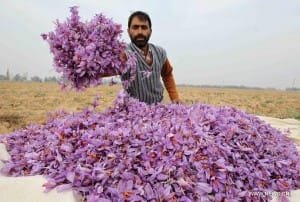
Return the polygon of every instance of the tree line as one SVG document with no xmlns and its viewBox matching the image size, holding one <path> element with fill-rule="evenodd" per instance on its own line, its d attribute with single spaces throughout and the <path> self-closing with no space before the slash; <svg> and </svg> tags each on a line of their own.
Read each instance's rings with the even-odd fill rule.
<svg viewBox="0 0 300 202">
<path fill-rule="evenodd" d="M 38 76 L 33 76 L 28 79 L 27 73 L 22 75 L 18 73 L 11 77 L 9 72 L 8 69 L 6 75 L 0 74 L 0 81 L 11 81 L 24 82 L 28 81 L 35 82 L 56 82 L 56 83 L 60 81 L 60 78 L 54 77 L 56 76 L 51 76 L 43 78 L 42 78 Z M 275 88 L 267 88 L 255 87 L 251 87 L 240 85 L 241 86 L 229 85 L 195 85 L 179 84 L 179 86 L 207 88 L 224 88 L 243 89 L 247 89 L 266 90 L 264 89 L 271 90 L 278 90 Z M 300 88 L 294 87 L 288 87 L 284 89 L 287 91 L 300 91 Z M 103 83 L 110 83 L 112 82 L 105 79 L 104 79 Z M 113 82 L 115 82 L 116 83 L 121 83 L 117 80 Z"/>
<path fill-rule="evenodd" d="M 60 80 L 60 79 L 54 76 L 44 77 L 44 78 L 37 76 L 33 76 L 29 78 L 28 78 L 27 74 L 20 74 L 18 73 L 12 76 L 11 75 L 9 72 L 9 70 L 7 70 L 6 75 L 0 74 L 0 81 L 12 81 L 23 82 L 27 81 L 38 82 L 59 82 Z"/>
</svg>

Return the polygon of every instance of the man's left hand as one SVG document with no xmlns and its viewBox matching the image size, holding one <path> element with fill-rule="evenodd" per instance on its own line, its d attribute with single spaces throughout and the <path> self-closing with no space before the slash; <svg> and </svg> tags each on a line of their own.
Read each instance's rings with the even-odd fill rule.
<svg viewBox="0 0 300 202">
<path fill-rule="evenodd" d="M 173 105 L 174 104 L 183 104 L 183 102 L 181 100 L 177 99 L 171 101 Z"/>
</svg>

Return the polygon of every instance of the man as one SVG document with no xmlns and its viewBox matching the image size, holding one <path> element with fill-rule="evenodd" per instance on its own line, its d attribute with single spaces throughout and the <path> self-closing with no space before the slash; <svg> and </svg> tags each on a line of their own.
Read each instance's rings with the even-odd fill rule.
<svg viewBox="0 0 300 202">
<path fill-rule="evenodd" d="M 179 98 L 174 79 L 172 71 L 174 71 L 167 57 L 166 52 L 163 48 L 154 45 L 148 42 L 151 36 L 152 30 L 152 24 L 149 15 L 141 11 L 136 11 L 130 15 L 128 22 L 128 27 L 127 31 L 132 42 L 128 46 L 128 51 L 136 53 L 137 57 L 137 74 L 135 79 L 127 91 L 131 96 L 149 104 L 161 102 L 163 98 L 163 88 L 160 78 L 161 76 L 170 98 L 173 103 L 179 103 Z M 150 72 L 149 76 L 145 76 L 145 72 Z"/>
<path fill-rule="evenodd" d="M 126 52 L 136 53 L 135 54 L 137 57 L 137 70 L 135 79 L 126 90 L 129 95 L 141 101 L 149 104 L 158 103 L 163 100 L 163 87 L 160 78 L 162 78 L 165 87 L 168 92 L 170 99 L 173 103 L 179 103 L 179 98 L 175 83 L 174 78 L 172 73 L 173 69 L 167 57 L 166 52 L 163 48 L 152 44 L 148 42 L 150 38 L 152 31 L 151 26 L 152 28 L 151 20 L 148 14 L 141 11 L 136 11 L 130 15 L 128 22 L 128 29 L 127 29 L 131 42 L 128 46 Z M 127 74 L 121 75 L 121 80 L 128 80 L 130 76 L 128 72 Z M 121 55 L 121 59 L 127 58 Z"/>
</svg>

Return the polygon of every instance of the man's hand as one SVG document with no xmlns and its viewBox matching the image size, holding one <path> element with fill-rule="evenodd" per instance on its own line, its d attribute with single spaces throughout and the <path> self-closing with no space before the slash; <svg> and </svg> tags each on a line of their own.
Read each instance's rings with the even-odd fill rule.
<svg viewBox="0 0 300 202">
<path fill-rule="evenodd" d="M 176 99 L 171 101 L 173 105 L 174 104 L 183 104 L 183 103 L 180 99 Z"/>
<path fill-rule="evenodd" d="M 119 56 L 119 58 L 123 64 L 124 63 L 127 61 L 127 57 L 125 51 L 122 51 Z M 113 73 L 106 73 L 101 75 L 99 76 L 101 77 L 107 77 L 116 76 L 119 74 Z"/>
<path fill-rule="evenodd" d="M 125 63 L 127 61 L 127 57 L 125 51 L 122 51 L 119 57 L 122 63 Z"/>
</svg>

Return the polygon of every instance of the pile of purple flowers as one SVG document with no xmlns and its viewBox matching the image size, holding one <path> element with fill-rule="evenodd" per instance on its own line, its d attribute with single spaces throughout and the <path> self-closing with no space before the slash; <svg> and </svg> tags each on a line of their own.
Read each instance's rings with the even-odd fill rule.
<svg viewBox="0 0 300 202">
<path fill-rule="evenodd" d="M 62 80 L 69 83 L 64 83 L 64 85 L 69 85 L 73 88 L 77 89 L 81 89 L 101 84 L 103 75 L 121 75 L 129 71 L 131 76 L 128 81 L 124 81 L 123 84 L 126 88 L 135 79 L 136 59 L 133 54 L 127 54 L 127 60 L 122 60 L 121 54 L 124 52 L 126 45 L 120 38 L 122 32 L 121 25 L 115 23 L 101 14 L 95 16 L 91 21 L 81 22 L 78 14 L 77 7 L 70 7 L 71 13 L 71 17 L 64 22 L 56 21 L 56 30 L 47 34 L 42 34 L 43 39 L 47 41 L 50 46 L 50 50 L 54 57 L 54 65 L 57 72 L 62 73 Z"/>
<path fill-rule="evenodd" d="M 45 175 L 49 181 L 44 185 L 48 191 L 56 187 L 60 191 L 72 189 L 89 201 L 229 201 L 259 201 L 259 197 L 265 201 L 270 199 L 258 195 L 253 197 L 250 193 L 260 191 L 289 191 L 300 187 L 300 156 L 293 142 L 285 135 L 256 117 L 230 107 L 217 107 L 201 104 L 196 104 L 191 106 L 171 104 L 147 105 L 131 98 L 124 94 L 120 94 L 113 107 L 101 113 L 88 109 L 78 113 L 59 113 L 54 116 L 43 125 L 31 125 L 26 128 L 7 135 L 2 136 L 1 142 L 5 144 L 11 157 L 6 163 L 1 173 L 12 176 L 35 175 Z"/>
</svg>

